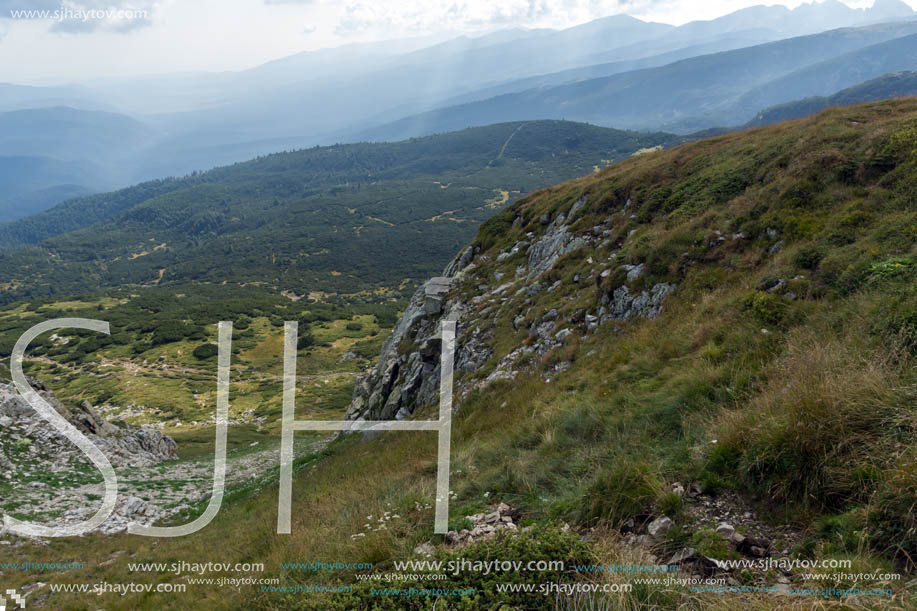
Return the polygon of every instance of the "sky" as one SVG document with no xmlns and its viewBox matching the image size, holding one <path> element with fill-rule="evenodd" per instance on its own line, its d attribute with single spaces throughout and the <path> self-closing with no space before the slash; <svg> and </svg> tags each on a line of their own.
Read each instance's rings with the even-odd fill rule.
<svg viewBox="0 0 917 611">
<path fill-rule="evenodd" d="M 96 77 L 202 71 L 241 70 L 299 52 L 351 43 L 404 38 L 429 37 L 441 39 L 459 34 L 480 34 L 507 27 L 538 27 L 563 28 L 621 12 L 646 20 L 678 25 L 697 19 L 711 19 L 754 4 L 783 4 L 793 9 L 801 0 L 772 1 L 762 0 L 0 0 L 0 81 L 37 84 L 75 81 Z M 20 15 L 13 19 L 13 10 L 50 11 L 46 18 Z M 872 0 L 844 0 L 855 9 L 872 5 Z M 917 0 L 906 0 L 914 8 Z"/>
</svg>

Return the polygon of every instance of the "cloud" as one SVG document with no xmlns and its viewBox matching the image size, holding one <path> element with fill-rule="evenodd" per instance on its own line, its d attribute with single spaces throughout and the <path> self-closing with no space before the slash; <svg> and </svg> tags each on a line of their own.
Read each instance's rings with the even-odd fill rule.
<svg viewBox="0 0 917 611">
<path fill-rule="evenodd" d="M 503 0 L 496 2 L 485 0 L 453 0 L 449 2 L 436 3 L 417 0 L 379 0 L 371 3 L 359 0 L 344 6 L 334 32 L 340 36 L 348 36 L 399 31 L 405 33 L 429 32 L 446 27 L 453 30 L 481 30 L 509 26 L 536 27 L 564 27 L 598 17 L 625 12 L 635 14 L 658 7 L 672 0 Z"/>
<path fill-rule="evenodd" d="M 118 33 L 126 33 L 151 25 L 151 17 L 157 3 L 153 0 L 81 0 L 61 3 L 61 0 L 0 0 L 0 20 L 13 22 L 20 20 L 42 21 L 51 23 L 50 31 L 56 33 L 77 34 L 94 32 L 99 30 Z"/>
<path fill-rule="evenodd" d="M 61 8 L 61 4 L 59 0 L 0 0 L 0 14 L 9 17 L 11 11 L 48 10 L 53 10 Z"/>
</svg>

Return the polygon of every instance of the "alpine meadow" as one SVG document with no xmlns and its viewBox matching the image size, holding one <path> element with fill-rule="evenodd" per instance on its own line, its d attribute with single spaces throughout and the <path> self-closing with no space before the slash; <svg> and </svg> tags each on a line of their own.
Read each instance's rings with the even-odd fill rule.
<svg viewBox="0 0 917 611">
<path fill-rule="evenodd" d="M 796 2 L 775 5 L 631 2 L 314 3 L 231 0 L 217 5 L 78 0 L 61 7 L 28 2 L 0 3 L 0 160 L 0 609 L 541 610 L 917 609 L 917 5 L 899 0 Z"/>
</svg>

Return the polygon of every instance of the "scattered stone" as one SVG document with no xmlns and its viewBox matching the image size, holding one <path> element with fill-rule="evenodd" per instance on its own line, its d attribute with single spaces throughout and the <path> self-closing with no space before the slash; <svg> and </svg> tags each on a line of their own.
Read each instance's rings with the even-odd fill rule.
<svg viewBox="0 0 917 611">
<path fill-rule="evenodd" d="M 632 281 L 636 279 L 642 275 L 644 271 L 645 267 L 643 263 L 636 265 L 629 265 L 625 264 L 623 267 L 627 272 L 627 281 Z"/>
<path fill-rule="evenodd" d="M 432 556 L 435 552 L 435 548 L 430 542 L 425 542 L 415 547 L 413 551 L 415 555 Z"/>
<path fill-rule="evenodd" d="M 731 525 L 727 523 L 723 522 L 717 526 L 715 531 L 717 535 L 723 538 L 728 540 L 732 538 L 735 533 L 735 528 Z"/>
<path fill-rule="evenodd" d="M 673 555 L 667 564 L 672 565 L 678 565 L 681 573 L 695 573 L 704 577 L 709 577 L 723 570 L 718 562 L 713 559 L 698 553 L 694 548 L 687 547 L 680 550 Z"/>
<path fill-rule="evenodd" d="M 672 529 L 675 524 L 671 519 L 665 516 L 663 516 L 654 520 L 648 525 L 647 530 L 648 534 L 656 539 L 660 538 Z"/>
<path fill-rule="evenodd" d="M 492 512 L 471 515 L 466 517 L 472 524 L 472 528 L 459 531 L 450 531 L 446 533 L 445 540 L 448 546 L 461 546 L 468 545 L 481 540 L 491 539 L 502 531 L 509 531 L 516 532 L 518 528 L 514 521 L 517 513 L 504 503 L 499 503 Z"/>
<path fill-rule="evenodd" d="M 636 544 L 642 547 L 651 547 L 655 545 L 656 541 L 652 536 L 648 535 L 640 535 L 636 537 Z"/>
<path fill-rule="evenodd" d="M 769 541 L 759 537 L 745 536 L 736 544 L 736 548 L 739 552 L 749 556 L 760 558 L 765 557 L 769 555 L 770 545 Z"/>
</svg>

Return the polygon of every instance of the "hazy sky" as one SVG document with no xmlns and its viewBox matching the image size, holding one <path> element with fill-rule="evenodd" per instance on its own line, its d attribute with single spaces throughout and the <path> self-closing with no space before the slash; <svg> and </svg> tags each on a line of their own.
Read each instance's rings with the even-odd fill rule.
<svg viewBox="0 0 917 611">
<path fill-rule="evenodd" d="M 480 33 L 509 26 L 562 28 L 617 13 L 678 25 L 695 19 L 710 19 L 747 6 L 774 2 L 745 0 L 0 0 L 0 82 L 38 82 L 89 77 L 204 70 L 211 71 L 246 69 L 272 59 L 303 51 L 355 42 L 452 33 Z M 61 10 L 62 6 L 68 10 L 145 10 L 145 19 L 90 16 L 72 11 L 63 18 L 11 18 L 11 10 Z M 852 7 L 872 6 L 872 0 L 845 0 Z M 778 2 L 794 8 L 801 0 Z M 917 7 L 917 0 L 908 0 L 909 5 Z"/>
</svg>

